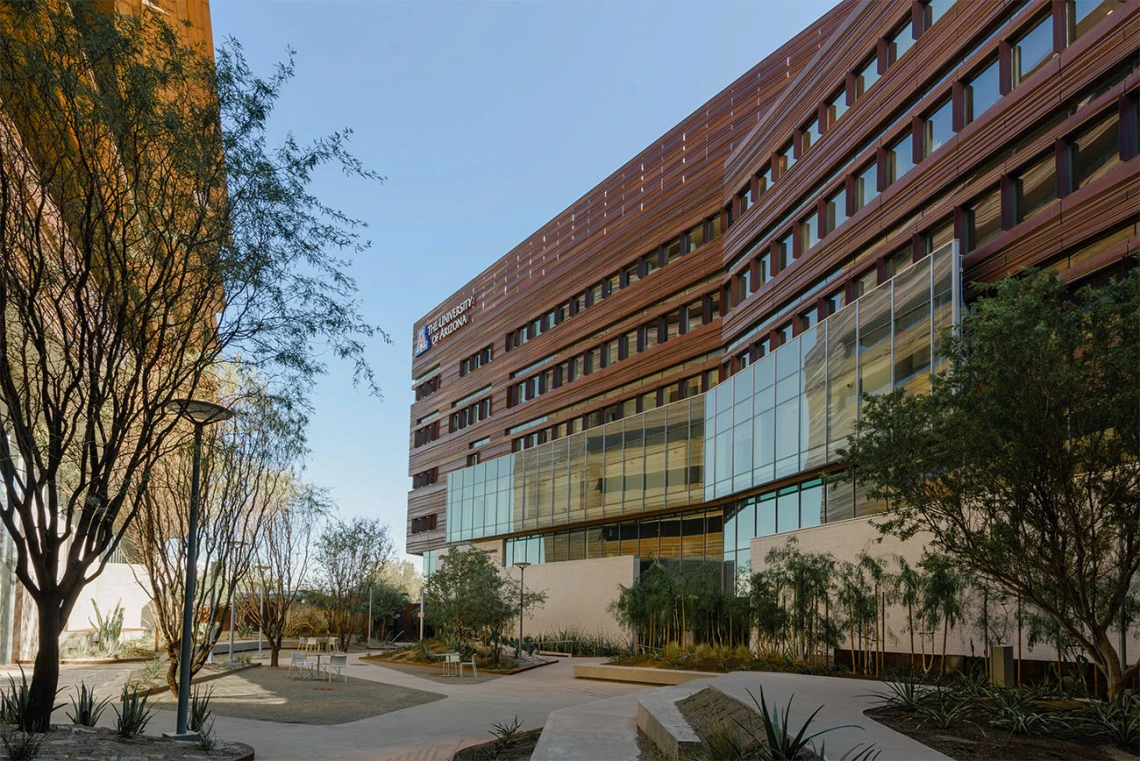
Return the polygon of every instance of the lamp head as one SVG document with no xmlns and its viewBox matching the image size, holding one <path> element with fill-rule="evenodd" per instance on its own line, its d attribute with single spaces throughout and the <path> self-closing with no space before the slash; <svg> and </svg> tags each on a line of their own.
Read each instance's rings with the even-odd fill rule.
<svg viewBox="0 0 1140 761">
<path fill-rule="evenodd" d="M 524 569 L 531 566 L 533 564 L 523 561 L 521 561 L 514 564 L 515 567 L 522 569 Z"/>
<path fill-rule="evenodd" d="M 223 406 L 206 401 L 185 399 L 169 401 L 166 406 L 167 411 L 172 412 L 198 425 L 206 425 L 224 421 L 233 417 L 233 412 Z"/>
</svg>

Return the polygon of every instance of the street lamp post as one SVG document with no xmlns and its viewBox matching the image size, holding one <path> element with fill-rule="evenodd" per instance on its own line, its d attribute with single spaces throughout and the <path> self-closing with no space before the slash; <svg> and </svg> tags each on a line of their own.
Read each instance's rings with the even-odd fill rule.
<svg viewBox="0 0 1140 761">
<path fill-rule="evenodd" d="M 238 663 L 234 656 L 235 632 L 234 622 L 236 609 L 234 598 L 237 591 L 235 582 L 234 588 L 231 592 L 229 610 L 229 655 L 228 664 L 233 665 Z M 235 547 L 246 547 L 246 542 L 236 542 Z"/>
<path fill-rule="evenodd" d="M 369 583 L 369 597 L 368 620 L 368 632 L 366 649 L 371 647 L 373 618 L 372 614 L 373 608 L 373 588 L 371 580 Z"/>
<path fill-rule="evenodd" d="M 531 565 L 529 562 L 522 561 L 514 564 L 520 571 L 520 613 L 519 628 L 516 652 L 516 660 L 521 658 L 523 630 L 524 598 L 525 569 Z"/>
<path fill-rule="evenodd" d="M 188 532 L 186 550 L 187 556 L 179 663 L 179 686 L 176 731 L 172 738 L 182 740 L 197 740 L 197 734 L 188 732 L 188 720 L 191 676 L 190 662 L 192 655 L 192 633 L 196 576 L 197 542 L 202 435 L 205 426 L 230 419 L 234 415 L 231 411 L 217 404 L 195 400 L 173 400 L 167 404 L 167 409 L 192 422 L 194 426 L 192 472 Z"/>
</svg>

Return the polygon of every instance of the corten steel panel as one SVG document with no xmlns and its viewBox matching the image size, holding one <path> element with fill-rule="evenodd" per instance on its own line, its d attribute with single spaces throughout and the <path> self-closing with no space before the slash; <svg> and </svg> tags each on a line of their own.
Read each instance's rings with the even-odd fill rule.
<svg viewBox="0 0 1140 761">
<path fill-rule="evenodd" d="M 782 302 L 852 258 L 890 254 L 906 242 L 901 236 L 886 244 L 881 242 L 887 230 L 918 232 L 953 214 L 953 209 L 1042 151 L 1097 110 L 1094 105 L 1047 131 L 1040 125 L 1057 111 L 1059 102 L 1083 91 L 1136 56 L 1138 4 L 1129 1 L 1096 30 L 1080 38 L 887 190 L 780 278 L 768 284 L 726 316 L 722 324 L 725 344 L 747 331 Z M 886 74 L 793 169 L 783 187 L 778 183 L 725 236 L 722 255 L 734 274 L 747 264 L 740 258 L 758 234 L 770 228 L 799 197 L 824 197 L 837 183 L 816 194 L 808 194 L 863 142 L 899 116 L 901 106 L 945 73 L 946 64 L 972 46 L 971 40 L 983 37 L 1003 6 L 996 3 L 985 12 L 947 14 L 914 48 L 928 52 L 907 55 Z M 1029 264 L 1039 264 L 1078 241 L 1086 240 L 1135 216 L 1138 208 L 1120 195 L 1137 174 L 1134 168 L 1123 167 L 1075 195 L 1064 199 L 1046 214 L 1064 215 L 1065 225 L 1056 224 L 1052 235 L 1038 235 L 1022 241 L 1019 229 L 1011 231 L 967 259 L 967 280 L 992 279 Z M 730 161 L 739 176 L 726 180 L 726 199 L 735 185 L 763 165 L 745 165 L 744 157 L 762 157 L 778 146 L 807 112 L 801 110 L 756 130 Z M 863 56 L 857 49 L 849 55 L 835 54 L 836 66 L 817 75 L 835 83 Z M 965 74 L 993 56 L 998 37 L 955 68 Z M 1037 1 L 1016 14 L 1008 28 L 1015 28 L 1048 8 L 1049 2 Z M 1110 103 L 1137 84 L 1135 73 L 1096 100 Z M 917 104 L 919 114 L 950 92 L 952 77 Z M 999 250 L 1003 252 L 1000 266 L 974 267 Z M 879 121 L 858 118 L 869 113 L 890 116 Z M 859 167 L 872 155 L 867 152 L 852 168 Z M 1016 142 L 1021 150 L 1011 156 L 1010 146 Z"/>
<path fill-rule="evenodd" d="M 409 494 L 409 519 L 438 512 L 438 530 L 408 538 L 411 552 L 442 545 L 445 473 L 465 466 L 470 441 L 491 437 L 480 451 L 483 460 L 510 452 L 508 428 L 549 414 L 547 425 L 567 419 L 560 409 L 730 344 L 823 275 L 842 265 L 848 278 L 871 268 L 885 271 L 884 255 L 916 246 L 919 234 L 989 187 L 1008 182 L 1008 175 L 1137 86 L 1140 75 L 1120 71 L 1135 58 L 1140 26 L 1140 0 L 1129 0 L 977 118 L 783 272 L 713 322 L 510 409 L 506 393 L 512 372 L 553 354 L 557 364 L 588 335 L 593 346 L 692 300 L 685 288 L 712 293 L 750 264 L 742 256 L 755 239 L 803 202 L 821 209 L 821 200 L 849 181 L 835 170 L 852 159 L 851 171 L 862 167 L 897 137 L 894 129 L 856 157 L 853 152 L 892 123 L 910 132 L 925 113 L 998 52 L 998 47 L 1055 5 L 1051 0 L 1032 0 L 1019 10 L 1013 1 L 959 2 L 868 90 L 723 236 L 649 276 L 653 285 L 637 281 L 522 346 L 504 353 L 504 335 L 724 208 L 843 84 L 917 5 L 910 0 L 873 3 L 844 2 L 745 74 L 426 316 L 420 325 L 472 294 L 478 300 L 469 325 L 413 362 L 413 376 L 438 363 L 444 379 L 441 391 L 413 405 L 410 423 L 438 408 L 444 422 L 441 440 L 410 452 L 411 474 L 439 466 L 441 484 Z M 1132 160 L 1012 229 L 967 257 L 967 280 L 992 280 L 1028 264 L 1038 264 L 1128 222 L 1137 215 L 1137 159 Z M 445 428 L 452 402 L 493 383 L 493 417 L 451 435 Z M 1123 239 L 1064 274 L 1081 278 L 1117 265 L 1138 247 L 1135 238 Z M 462 379 L 458 375 L 458 361 L 487 345 L 494 346 L 494 362 Z M 1080 113 L 1058 117 L 1059 103 L 1115 77 Z M 690 369 L 654 382 L 654 386 L 696 374 Z M 803 308 L 816 308 L 823 292 L 801 300 Z M 1002 23 L 1003 31 L 965 58 Z M 914 98 L 945 77 L 944 82 L 916 103 Z M 827 289 L 850 288 L 841 278 Z"/>
<path fill-rule="evenodd" d="M 635 283 L 522 346 L 504 352 L 504 335 L 687 229 L 720 211 L 724 159 L 790 78 L 818 50 L 820 30 L 829 30 L 855 3 L 846 0 L 667 133 L 422 319 L 417 328 L 471 296 L 476 299 L 468 324 L 413 361 L 413 378 L 437 364 L 441 367 L 441 390 L 411 406 L 410 429 L 416 429 L 416 421 L 438 409 L 442 422 L 440 440 L 418 448 L 410 447 L 410 474 L 438 466 L 443 484 L 446 473 L 465 466 L 470 442 L 489 436 L 492 443 L 479 449 L 482 459 L 510 452 L 508 428 L 716 349 L 721 339 L 715 322 L 513 408 L 506 407 L 510 373 L 554 353 L 559 361 L 568 355 L 559 351 L 606 327 L 615 336 L 694 299 L 679 293 L 718 274 L 722 266 L 719 239 Z M 409 551 L 416 552 L 443 544 L 445 491 L 434 485 L 409 493 L 409 533 L 412 518 L 437 512 L 437 531 L 409 536 Z M 446 429 L 453 402 L 489 384 L 493 385 L 491 418 L 451 434 Z M 458 362 L 487 345 L 493 346 L 494 358 L 491 364 L 460 378 Z M 697 373 L 693 369 L 656 381 L 654 386 Z M 712 292 L 717 286 L 710 282 L 701 292 Z"/>
</svg>

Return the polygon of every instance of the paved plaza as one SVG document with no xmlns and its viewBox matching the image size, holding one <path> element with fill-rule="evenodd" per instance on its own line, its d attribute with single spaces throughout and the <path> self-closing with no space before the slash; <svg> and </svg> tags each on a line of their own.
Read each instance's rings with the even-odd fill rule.
<svg viewBox="0 0 1140 761">
<path fill-rule="evenodd" d="M 635 693 L 645 688 L 634 685 L 574 680 L 572 670 L 573 663 L 599 662 L 603 659 L 573 659 L 480 684 L 434 681 L 378 665 L 361 662 L 356 654 L 349 656 L 349 676 L 399 687 L 446 695 L 444 699 L 338 725 L 314 726 L 294 723 L 286 710 L 276 722 L 216 716 L 215 727 L 219 737 L 239 740 L 255 747 L 258 761 L 312 761 L 316 759 L 342 759 L 348 761 L 445 761 L 460 747 L 489 740 L 492 723 L 520 719 L 525 730 L 540 727 L 552 711 L 597 700 Z M 81 680 L 95 686 L 98 696 L 117 696 L 123 683 L 137 664 L 106 666 L 63 666 L 61 673 L 61 701 L 66 705 L 56 713 L 55 721 L 66 724 L 73 686 Z M 147 733 L 173 729 L 174 712 L 157 710 Z M 109 709 L 99 724 L 113 727 L 114 714 Z M 5 666 L 0 675 L 11 673 L 20 674 L 16 669 Z M 238 679 L 240 674 L 222 679 Z"/>
</svg>

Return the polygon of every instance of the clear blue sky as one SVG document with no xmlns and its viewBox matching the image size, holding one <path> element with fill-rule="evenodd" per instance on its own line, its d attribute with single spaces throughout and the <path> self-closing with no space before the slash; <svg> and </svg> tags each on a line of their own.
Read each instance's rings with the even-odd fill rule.
<svg viewBox="0 0 1140 761">
<path fill-rule="evenodd" d="M 343 514 L 377 516 L 392 526 L 398 549 L 403 552 L 408 469 L 411 344 L 413 322 L 834 4 L 833 0 L 772 0 L 684 2 L 618 1 L 502 2 L 213 0 L 212 17 L 216 42 L 232 36 L 241 42 L 253 67 L 265 73 L 292 46 L 296 51 L 296 75 L 283 96 L 275 124 L 304 138 L 351 126 L 355 154 L 388 179 L 382 184 L 348 180 L 336 172 L 320 178 L 321 198 L 368 222 L 372 247 L 354 265 L 364 316 L 392 334 L 392 345 L 375 342 L 367 352 L 385 396 L 383 402 L 352 388 L 350 368 L 334 364 L 315 389 L 307 477 L 330 489 Z"/>
</svg>

